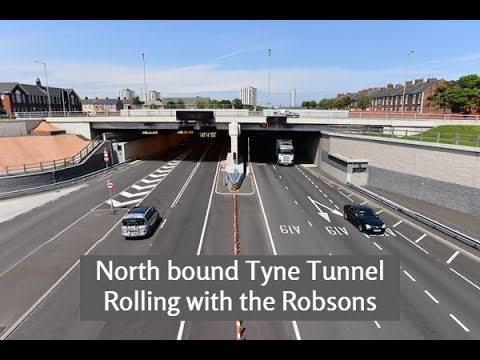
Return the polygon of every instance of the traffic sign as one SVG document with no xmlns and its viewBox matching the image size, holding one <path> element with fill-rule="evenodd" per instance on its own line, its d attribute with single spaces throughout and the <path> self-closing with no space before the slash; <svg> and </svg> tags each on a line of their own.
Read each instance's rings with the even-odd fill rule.
<svg viewBox="0 0 480 360">
<path fill-rule="evenodd" d="M 113 181 L 112 180 L 108 180 L 106 184 L 107 188 L 109 189 L 113 189 L 115 185 Z"/>
<path fill-rule="evenodd" d="M 225 168 L 227 164 L 225 161 L 222 161 L 220 165 L 221 165 L 221 168 Z"/>
</svg>

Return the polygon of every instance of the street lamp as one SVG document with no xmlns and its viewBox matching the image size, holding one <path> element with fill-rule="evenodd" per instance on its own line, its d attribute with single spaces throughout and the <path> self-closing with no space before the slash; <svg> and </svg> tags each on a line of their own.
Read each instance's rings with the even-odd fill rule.
<svg viewBox="0 0 480 360">
<path fill-rule="evenodd" d="M 415 50 L 411 50 L 407 55 L 407 57 L 405 67 L 405 72 L 404 85 L 402 99 L 402 116 L 403 114 L 405 105 L 405 101 L 406 83 L 407 79 L 408 63 L 409 57 L 413 52 L 414 54 Z"/>
<path fill-rule="evenodd" d="M 145 102 L 146 104 L 148 94 L 147 90 L 146 79 L 145 60 L 145 57 L 143 52 L 140 54 L 142 55 L 144 71 L 144 80 L 145 96 Z"/>
<path fill-rule="evenodd" d="M 51 105 L 50 100 L 49 89 L 47 73 L 46 62 L 37 60 L 34 60 L 35 63 L 39 63 L 44 65 L 44 68 L 46 80 L 47 97 L 48 105 L 48 116 L 51 117 Z"/>
<path fill-rule="evenodd" d="M 269 53 L 269 66 L 268 83 L 268 110 L 270 110 L 271 102 L 270 82 L 271 80 L 271 48 L 268 49 Z M 269 112 L 270 114 L 270 111 Z"/>
</svg>

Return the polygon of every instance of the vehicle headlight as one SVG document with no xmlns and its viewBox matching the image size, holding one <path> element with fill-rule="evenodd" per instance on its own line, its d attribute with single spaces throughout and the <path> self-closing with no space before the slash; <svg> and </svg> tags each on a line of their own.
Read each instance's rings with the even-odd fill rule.
<svg viewBox="0 0 480 360">
<path fill-rule="evenodd" d="M 386 228 L 386 225 L 384 224 L 380 227 L 384 229 Z"/>
<path fill-rule="evenodd" d="M 367 230 L 372 228 L 371 227 L 369 224 L 368 224 L 365 225 L 365 226 Z"/>
</svg>

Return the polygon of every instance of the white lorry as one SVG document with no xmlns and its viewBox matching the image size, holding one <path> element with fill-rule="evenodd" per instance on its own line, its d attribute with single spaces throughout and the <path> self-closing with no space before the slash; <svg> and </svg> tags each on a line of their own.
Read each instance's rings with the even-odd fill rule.
<svg viewBox="0 0 480 360">
<path fill-rule="evenodd" d="M 277 139 L 276 146 L 277 165 L 293 165 L 294 159 L 294 152 L 293 141 L 289 139 Z"/>
</svg>

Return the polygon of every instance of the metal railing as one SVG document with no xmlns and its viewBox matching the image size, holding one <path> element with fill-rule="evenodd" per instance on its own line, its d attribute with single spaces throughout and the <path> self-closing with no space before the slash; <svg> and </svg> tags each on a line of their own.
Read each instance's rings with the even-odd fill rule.
<svg viewBox="0 0 480 360">
<path fill-rule="evenodd" d="M 5 165 L 5 175 L 9 176 L 31 174 L 46 172 L 54 170 L 61 169 L 75 165 L 81 163 L 89 154 L 93 152 L 98 145 L 104 141 L 101 137 L 97 136 L 84 148 L 74 155 L 70 157 L 48 161 L 28 164 L 14 165 Z"/>
<path fill-rule="evenodd" d="M 400 205 L 377 194 L 362 187 L 349 183 L 347 185 L 368 196 L 408 216 L 413 218 L 418 221 L 439 231 L 464 243 L 477 249 L 480 249 L 480 240 L 472 237 L 441 223 L 422 214 L 409 209 Z"/>
<path fill-rule="evenodd" d="M 435 113 L 405 112 L 398 111 L 394 112 L 374 111 L 348 111 L 348 118 L 369 119 L 389 119 L 396 120 L 400 119 L 411 120 L 444 120 L 442 121 L 451 120 L 463 120 L 473 122 L 480 122 L 480 116 L 478 115 L 463 114 L 451 113 L 447 114 Z"/>
</svg>

